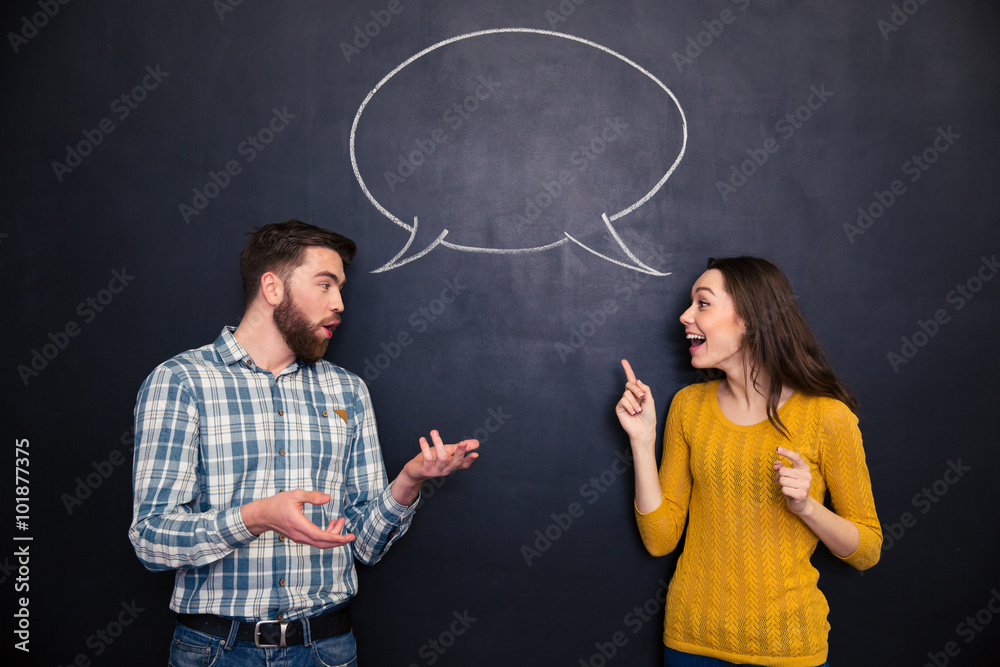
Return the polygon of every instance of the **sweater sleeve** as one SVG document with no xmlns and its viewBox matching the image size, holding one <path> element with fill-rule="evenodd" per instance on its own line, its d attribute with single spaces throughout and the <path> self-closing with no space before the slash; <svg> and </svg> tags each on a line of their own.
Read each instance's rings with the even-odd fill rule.
<svg viewBox="0 0 1000 667">
<path fill-rule="evenodd" d="M 841 402 L 830 399 L 831 408 L 823 411 L 821 454 L 820 465 L 836 514 L 851 521 L 858 529 L 860 536 L 859 546 L 853 553 L 841 559 L 859 570 L 865 570 L 875 565 L 879 560 L 883 538 L 880 524 L 877 516 L 857 417 Z"/>
<path fill-rule="evenodd" d="M 659 473 L 659 479 L 663 497 L 660 506 L 651 512 L 643 513 L 635 509 L 637 524 L 643 543 L 651 555 L 660 556 L 668 554 L 676 548 L 685 527 L 692 485 L 690 466 L 689 447 L 683 427 L 684 400 L 680 393 L 673 400 L 668 414 Z"/>
</svg>

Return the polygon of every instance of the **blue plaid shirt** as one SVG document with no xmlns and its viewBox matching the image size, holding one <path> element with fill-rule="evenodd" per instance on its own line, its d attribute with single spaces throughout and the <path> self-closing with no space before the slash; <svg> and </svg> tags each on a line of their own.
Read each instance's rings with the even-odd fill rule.
<svg viewBox="0 0 1000 667">
<path fill-rule="evenodd" d="M 368 390 L 358 377 L 324 360 L 311 364 L 292 363 L 276 376 L 257 367 L 227 326 L 213 344 L 178 355 L 157 367 L 142 384 L 135 409 L 134 508 L 129 537 L 139 558 L 150 571 L 177 569 L 170 607 L 178 613 L 205 613 L 247 620 L 309 617 L 348 600 L 358 589 L 353 559 L 373 565 L 408 528 L 416 503 L 408 509 L 395 501 L 389 491 Z M 240 506 L 296 487 L 331 494 L 328 505 L 305 505 L 304 514 L 319 527 L 343 515 L 357 540 L 340 548 L 322 549 L 296 543 L 271 531 L 253 537 L 242 520 Z"/>
</svg>

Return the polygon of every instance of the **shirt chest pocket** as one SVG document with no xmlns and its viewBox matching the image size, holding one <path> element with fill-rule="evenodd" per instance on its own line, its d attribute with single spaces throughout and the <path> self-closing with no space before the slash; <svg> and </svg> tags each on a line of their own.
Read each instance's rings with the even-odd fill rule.
<svg viewBox="0 0 1000 667">
<path fill-rule="evenodd" d="M 311 488 L 319 490 L 327 490 L 342 483 L 346 459 L 351 445 L 353 429 L 350 416 L 345 407 L 325 398 L 300 404 L 292 417 L 290 427 L 293 432 L 289 434 L 287 455 L 291 457 L 290 466 L 300 478 L 302 488 Z"/>
</svg>

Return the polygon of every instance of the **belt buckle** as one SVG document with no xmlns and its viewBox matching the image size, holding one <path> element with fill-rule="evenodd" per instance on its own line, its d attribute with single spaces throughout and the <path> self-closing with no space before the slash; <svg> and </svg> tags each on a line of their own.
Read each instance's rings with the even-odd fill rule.
<svg viewBox="0 0 1000 667">
<path fill-rule="evenodd" d="M 254 642 L 257 648 L 273 648 L 286 647 L 286 630 L 290 622 L 286 620 L 276 621 L 263 620 L 256 623 L 254 631 Z M 280 628 L 280 644 L 263 644 L 260 642 L 261 626 L 267 624 L 272 624 L 277 623 Z"/>
</svg>

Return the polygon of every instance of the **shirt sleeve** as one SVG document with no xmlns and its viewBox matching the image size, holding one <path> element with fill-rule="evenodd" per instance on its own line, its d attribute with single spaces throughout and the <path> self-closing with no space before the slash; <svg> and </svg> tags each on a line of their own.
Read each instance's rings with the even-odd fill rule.
<svg viewBox="0 0 1000 667">
<path fill-rule="evenodd" d="M 135 441 L 133 479 L 133 516 L 129 537 L 138 557 L 148 570 L 158 571 L 186 567 L 198 567 L 220 559 L 256 539 L 243 522 L 239 507 L 218 510 L 198 511 L 199 481 L 199 421 L 197 405 L 193 392 L 169 367 L 159 366 L 145 381 L 139 391 L 135 413 Z"/>
<path fill-rule="evenodd" d="M 419 498 L 408 508 L 394 500 L 389 487 L 378 439 L 376 423 L 368 389 L 360 379 L 356 379 L 357 385 L 354 406 L 355 427 L 345 477 L 344 512 L 348 531 L 355 534 L 356 540 L 351 544 L 355 558 L 363 564 L 370 565 L 377 563 L 394 543 L 408 530 L 412 517 L 419 502 Z"/>
<path fill-rule="evenodd" d="M 834 512 L 850 521 L 857 527 L 860 537 L 859 545 L 853 553 L 840 559 L 861 571 L 876 565 L 880 557 L 883 536 L 875 508 L 870 479 L 857 418 L 842 402 L 830 399 L 831 409 L 824 410 L 821 448 L 821 471 L 831 497 Z"/>
<path fill-rule="evenodd" d="M 663 500 L 657 509 L 645 514 L 635 509 L 636 519 L 641 537 L 646 548 L 654 557 L 668 554 L 676 548 L 685 527 L 692 486 L 689 445 L 683 429 L 683 398 L 679 395 L 673 399 L 668 415 L 664 435 L 659 477 Z"/>
</svg>

